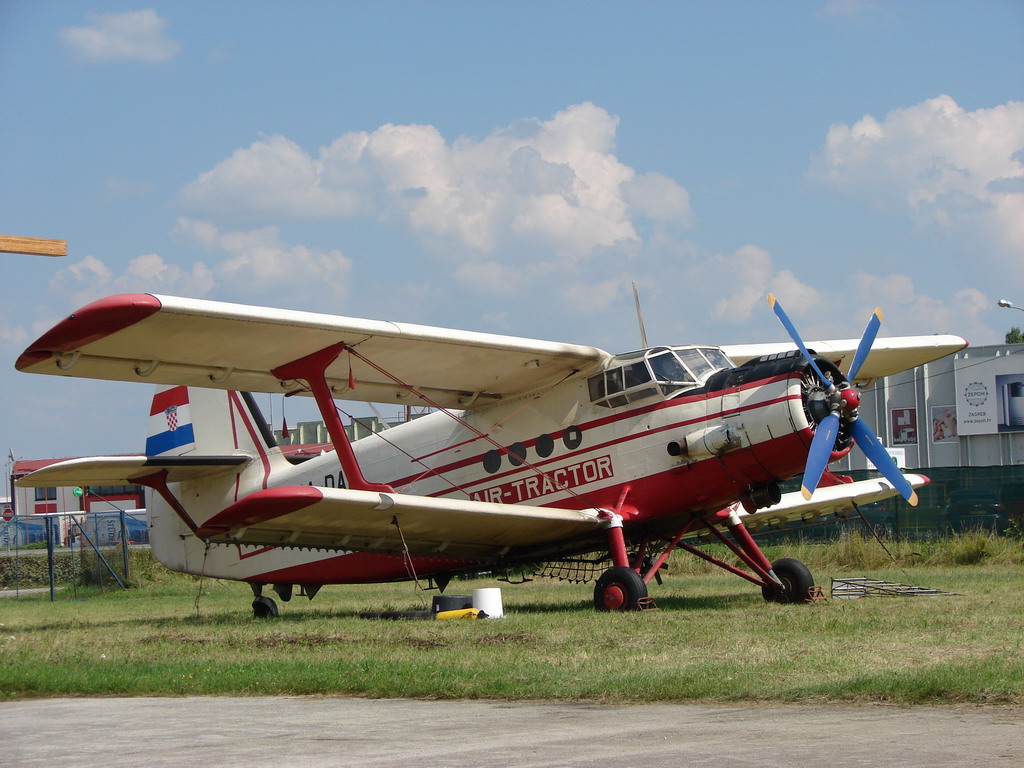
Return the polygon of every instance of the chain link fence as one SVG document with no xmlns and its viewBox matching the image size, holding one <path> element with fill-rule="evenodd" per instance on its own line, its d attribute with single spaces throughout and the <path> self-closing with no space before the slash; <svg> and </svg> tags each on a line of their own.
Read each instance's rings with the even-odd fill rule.
<svg viewBox="0 0 1024 768">
<path fill-rule="evenodd" d="M 52 599 L 76 599 L 80 591 L 127 588 L 131 584 L 133 559 L 150 567 L 148 526 L 144 509 L 58 515 L 21 515 L 0 523 L 0 592 L 17 595 L 49 591 Z M 854 531 L 870 537 L 872 531 L 893 539 L 926 539 L 975 532 L 1024 538 L 1024 466 L 921 469 L 932 481 L 917 491 L 921 502 L 913 508 L 897 497 L 863 508 L 863 517 L 855 512 L 841 519 L 830 518 L 809 525 L 796 520 L 776 530 L 760 530 L 758 540 L 763 544 L 776 543 L 783 538 L 812 542 L 832 541 Z M 878 475 L 865 471 L 846 472 L 857 481 Z M 797 491 L 799 479 L 786 483 L 783 491 Z"/>
<path fill-rule="evenodd" d="M 15 515 L 9 520 L 0 521 L 0 591 L 16 595 L 49 591 L 52 599 L 75 599 L 80 590 L 111 589 L 127 589 L 131 578 L 132 549 L 149 547 L 149 534 L 145 510 L 114 511 L 92 513 L 41 515 Z"/>
<path fill-rule="evenodd" d="M 795 521 L 775 531 L 766 532 L 759 540 L 773 542 L 785 538 L 798 538 L 805 541 L 831 541 L 854 531 L 870 537 L 872 528 L 879 535 L 894 539 L 919 540 L 976 532 L 1024 538 L 1024 465 L 982 467 L 947 467 L 906 470 L 928 476 L 930 483 L 917 490 L 919 501 L 918 506 L 911 506 L 898 496 L 864 507 L 861 515 L 854 511 L 843 518 L 834 518 L 808 525 Z M 857 481 L 877 477 L 878 473 L 862 470 L 842 472 Z M 799 491 L 800 479 L 793 479 L 783 486 L 783 492 Z"/>
</svg>

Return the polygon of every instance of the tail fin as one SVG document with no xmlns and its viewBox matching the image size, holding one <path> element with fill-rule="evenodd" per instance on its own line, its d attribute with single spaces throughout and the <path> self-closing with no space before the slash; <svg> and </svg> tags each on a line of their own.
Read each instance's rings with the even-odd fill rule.
<svg viewBox="0 0 1024 768">
<path fill-rule="evenodd" d="M 157 559 L 175 571 L 219 573 L 224 559 L 235 555 L 208 552 L 201 540 L 192 535 L 205 520 L 246 495 L 267 488 L 275 472 L 290 469 L 258 407 L 250 393 L 180 386 L 158 387 L 152 402 L 146 443 L 147 465 L 167 467 L 168 481 L 181 483 L 169 490 L 173 498 L 166 497 L 159 491 L 148 494 L 152 550 Z M 242 457 L 248 458 L 244 463 L 231 462 Z"/>
<path fill-rule="evenodd" d="M 151 406 L 145 454 L 151 457 L 185 456 L 193 453 L 199 456 L 222 455 L 238 452 L 253 453 L 265 459 L 271 453 L 278 453 L 276 441 L 251 394 L 220 390 L 193 388 L 182 386 L 157 387 Z"/>
<path fill-rule="evenodd" d="M 163 386 L 157 388 L 151 406 L 145 452 L 147 456 L 178 456 L 188 454 L 196 449 L 195 434 L 191 413 L 190 390 L 184 386 Z"/>
</svg>

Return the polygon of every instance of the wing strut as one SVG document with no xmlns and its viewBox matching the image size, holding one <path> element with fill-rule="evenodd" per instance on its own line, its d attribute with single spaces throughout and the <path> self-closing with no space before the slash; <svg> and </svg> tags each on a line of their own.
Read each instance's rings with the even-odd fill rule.
<svg viewBox="0 0 1024 768">
<path fill-rule="evenodd" d="M 340 342 L 309 355 L 273 369 L 272 374 L 281 381 L 303 379 L 308 383 L 329 433 L 344 473 L 348 487 L 353 490 L 393 493 L 394 489 L 389 485 L 368 482 L 363 475 L 336 407 L 326 377 L 326 369 L 347 347 L 346 343 Z"/>
</svg>

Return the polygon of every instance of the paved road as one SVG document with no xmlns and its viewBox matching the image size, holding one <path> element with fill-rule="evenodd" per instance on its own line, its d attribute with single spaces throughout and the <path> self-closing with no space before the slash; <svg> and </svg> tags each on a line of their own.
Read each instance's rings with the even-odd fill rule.
<svg viewBox="0 0 1024 768">
<path fill-rule="evenodd" d="M 507 767 L 526 768 L 692 766 L 786 768 L 796 766 L 961 768 L 965 765 L 993 767 L 1024 765 L 1024 710 L 958 707 L 798 706 L 620 705 L 352 699 L 348 698 L 114 698 L 49 699 L 0 702 L 0 764 L 23 767 L 125 766 L 318 768 L 325 766 Z"/>
</svg>

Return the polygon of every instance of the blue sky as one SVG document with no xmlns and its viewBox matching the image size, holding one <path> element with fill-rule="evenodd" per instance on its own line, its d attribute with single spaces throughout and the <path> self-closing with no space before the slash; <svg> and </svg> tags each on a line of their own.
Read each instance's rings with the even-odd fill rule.
<svg viewBox="0 0 1024 768">
<path fill-rule="evenodd" d="M 843 0 L 795 2 L 159 2 L 149 3 L 4 0 L 0 13 L 0 233 L 68 239 L 67 259 L 0 254 L 1 439 L 20 459 L 134 451 L 141 447 L 150 388 L 16 374 L 12 362 L 31 340 L 79 305 L 112 293 L 140 291 L 288 307 L 592 344 L 616 353 L 639 346 L 629 281 L 638 281 L 651 343 L 731 343 L 784 339 L 763 297 L 774 291 L 807 338 L 858 336 L 875 305 L 887 313 L 882 335 L 958 332 L 975 344 L 996 343 L 1020 316 L 994 305 L 998 298 L 1024 301 L 1024 3 Z M 289 420 L 315 417 L 311 409 L 289 401 Z"/>
</svg>

